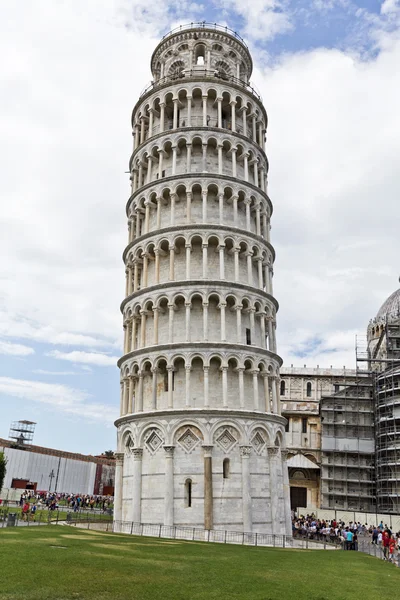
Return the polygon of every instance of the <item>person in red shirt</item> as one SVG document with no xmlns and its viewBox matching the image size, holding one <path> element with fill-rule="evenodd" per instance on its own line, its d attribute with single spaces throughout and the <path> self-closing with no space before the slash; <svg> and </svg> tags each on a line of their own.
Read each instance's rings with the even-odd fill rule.
<svg viewBox="0 0 400 600">
<path fill-rule="evenodd" d="M 389 561 L 391 562 L 395 562 L 395 556 L 396 544 L 396 540 L 394 535 L 392 535 L 389 540 Z"/>
<path fill-rule="evenodd" d="M 390 538 L 389 534 L 387 530 L 385 530 L 382 535 L 382 544 L 384 557 L 383 558 L 384 560 L 388 560 L 389 556 L 389 548 Z"/>
<path fill-rule="evenodd" d="M 26 498 L 22 508 L 22 519 L 24 520 L 28 520 L 29 510 L 30 510 L 30 506 Z"/>
</svg>

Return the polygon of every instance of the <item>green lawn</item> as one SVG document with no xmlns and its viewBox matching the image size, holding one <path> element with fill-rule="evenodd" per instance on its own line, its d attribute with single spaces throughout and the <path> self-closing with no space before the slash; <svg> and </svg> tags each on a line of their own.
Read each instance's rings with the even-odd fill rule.
<svg viewBox="0 0 400 600">
<path fill-rule="evenodd" d="M 360 553 L 338 551 L 275 549 L 134 537 L 64 526 L 49 525 L 41 527 L 0 528 L 0 600 L 200 600 L 364 600 L 397 597 L 400 584 L 400 570 L 392 565 Z"/>
</svg>

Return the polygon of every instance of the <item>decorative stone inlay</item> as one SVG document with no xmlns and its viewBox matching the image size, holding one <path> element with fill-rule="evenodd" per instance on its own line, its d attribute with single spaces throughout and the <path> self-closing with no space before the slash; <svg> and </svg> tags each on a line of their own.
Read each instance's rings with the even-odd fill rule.
<svg viewBox="0 0 400 600">
<path fill-rule="evenodd" d="M 260 431 L 257 431 L 253 437 L 251 441 L 251 443 L 256 453 L 259 455 L 262 453 L 265 448 L 266 444 L 266 442 Z"/>
<path fill-rule="evenodd" d="M 188 428 L 180 437 L 177 441 L 186 453 L 190 453 L 200 444 L 201 440 L 194 434 L 192 430 Z"/>
<path fill-rule="evenodd" d="M 159 449 L 163 442 L 162 438 L 159 436 L 156 430 L 152 430 L 147 437 L 146 440 L 145 444 L 147 448 L 152 455 L 156 453 Z"/>
<path fill-rule="evenodd" d="M 235 437 L 227 430 L 226 428 L 216 440 L 216 442 L 225 453 L 229 453 L 237 443 L 237 441 Z"/>
</svg>

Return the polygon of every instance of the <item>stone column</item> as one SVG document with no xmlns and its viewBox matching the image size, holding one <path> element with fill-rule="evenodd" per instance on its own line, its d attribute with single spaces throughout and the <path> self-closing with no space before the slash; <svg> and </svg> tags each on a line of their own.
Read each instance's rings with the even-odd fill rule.
<svg viewBox="0 0 400 600">
<path fill-rule="evenodd" d="M 247 106 L 243 106 L 241 109 L 242 113 L 243 133 L 243 135 L 247 136 Z"/>
<path fill-rule="evenodd" d="M 125 378 L 124 381 L 124 398 L 123 409 L 123 413 L 125 416 L 128 412 L 129 386 L 129 382 L 128 378 Z"/>
<path fill-rule="evenodd" d="M 203 127 L 206 127 L 207 125 L 207 95 L 203 95 L 202 97 L 203 105 Z"/>
<path fill-rule="evenodd" d="M 203 445 L 204 455 L 204 527 L 207 531 L 213 529 L 213 496 L 212 473 L 212 452 L 213 446 L 209 446 Z"/>
<path fill-rule="evenodd" d="M 154 112 L 154 108 L 149 108 L 149 125 L 148 136 L 149 138 L 152 137 L 153 133 Z"/>
<path fill-rule="evenodd" d="M 145 118 L 143 117 L 141 117 L 140 126 L 141 124 L 140 131 L 140 143 L 142 144 L 145 140 Z"/>
<path fill-rule="evenodd" d="M 138 386 L 138 403 L 137 412 L 143 412 L 143 373 L 139 373 L 138 375 L 139 379 Z"/>
<path fill-rule="evenodd" d="M 228 405 L 228 389 L 227 378 L 228 368 L 227 366 L 223 366 L 221 367 L 222 375 L 222 392 L 223 406 L 225 409 Z"/>
<path fill-rule="evenodd" d="M 135 350 L 136 348 L 137 327 L 137 320 L 135 316 L 132 319 L 132 326 L 131 345 L 130 350 L 131 352 Z"/>
<path fill-rule="evenodd" d="M 220 309 L 221 321 L 221 341 L 224 342 L 226 341 L 226 304 L 225 302 L 221 302 L 218 307 Z"/>
<path fill-rule="evenodd" d="M 264 374 L 263 376 L 264 384 L 265 405 L 265 410 L 267 413 L 271 413 L 270 397 L 269 386 L 269 379 L 268 375 Z"/>
<path fill-rule="evenodd" d="M 173 99 L 173 129 L 177 129 L 178 125 L 178 99 Z"/>
<path fill-rule="evenodd" d="M 152 371 L 153 375 L 152 380 L 152 410 L 156 410 L 157 408 L 157 377 L 158 369 L 153 367 Z"/>
<path fill-rule="evenodd" d="M 160 104 L 160 132 L 164 132 L 165 128 L 165 108 L 166 104 L 163 102 L 161 103 Z"/>
<path fill-rule="evenodd" d="M 209 407 L 209 369 L 208 365 L 203 367 L 204 379 L 204 406 L 205 408 Z"/>
<path fill-rule="evenodd" d="M 187 192 L 187 224 L 190 224 L 191 222 L 191 212 L 192 196 L 192 192 Z"/>
<path fill-rule="evenodd" d="M 245 368 L 240 367 L 236 370 L 238 371 L 239 387 L 239 394 L 240 408 L 244 410 L 244 372 Z"/>
<path fill-rule="evenodd" d="M 168 408 L 171 409 L 173 408 L 173 376 L 174 368 L 171 366 L 167 366 L 168 378 Z"/>
<path fill-rule="evenodd" d="M 190 407 L 191 403 L 191 392 L 190 388 L 191 378 L 191 369 L 190 365 L 185 367 L 186 372 L 185 387 L 185 403 L 186 407 Z"/>
<path fill-rule="evenodd" d="M 236 102 L 237 101 L 233 100 L 230 102 L 231 108 L 231 128 L 232 132 L 236 132 Z"/>
<path fill-rule="evenodd" d="M 114 522 L 122 521 L 122 511 L 123 489 L 123 471 L 124 453 L 115 453 L 115 480 L 114 503 Z"/>
<path fill-rule="evenodd" d="M 258 376 L 259 372 L 258 369 L 252 371 L 253 379 L 253 402 L 254 410 L 257 411 L 259 410 L 259 406 L 258 387 Z"/>
<path fill-rule="evenodd" d="M 127 290 L 127 295 L 131 295 L 132 293 L 132 265 L 129 264 L 127 268 L 128 273 Z"/>
<path fill-rule="evenodd" d="M 186 322 L 185 333 L 185 340 L 186 342 L 190 342 L 190 332 L 191 328 L 190 326 L 191 306 L 192 306 L 190 302 L 185 302 L 185 310 L 186 316 L 185 320 Z"/>
<path fill-rule="evenodd" d="M 202 275 L 203 279 L 207 279 L 208 275 L 208 262 L 207 255 L 208 245 L 207 243 L 203 243 L 202 245 L 202 249 L 203 253 L 202 255 L 203 261 L 202 259 L 203 267 L 203 273 Z"/>
<path fill-rule="evenodd" d="M 202 217 L 203 223 L 206 223 L 207 221 L 207 193 L 208 195 L 207 188 L 205 191 L 203 188 L 202 193 Z"/>
<path fill-rule="evenodd" d="M 158 284 L 160 281 L 160 250 L 157 248 L 154 249 L 155 259 L 155 275 L 154 273 L 155 280 L 155 284 Z"/>
<path fill-rule="evenodd" d="M 176 167 L 177 151 L 177 147 L 178 146 L 174 145 L 172 147 L 172 175 L 176 175 Z"/>
<path fill-rule="evenodd" d="M 279 522 L 278 524 L 279 514 L 279 508 L 278 485 L 278 463 L 279 446 L 272 446 L 268 447 L 269 463 L 270 478 L 271 502 L 271 510 L 272 532 L 274 534 L 281 534 Z"/>
<path fill-rule="evenodd" d="M 145 310 L 140 310 L 141 318 L 141 326 L 140 331 L 141 335 L 140 344 L 141 348 L 144 348 L 146 344 L 146 322 L 147 314 Z"/>
<path fill-rule="evenodd" d="M 248 164 L 249 153 L 244 153 L 244 178 L 247 183 L 249 181 L 249 177 Z"/>
<path fill-rule="evenodd" d="M 223 210 L 224 198 L 224 194 L 222 193 L 218 195 L 219 201 L 219 220 L 220 224 L 223 224 Z"/>
<path fill-rule="evenodd" d="M 223 174 L 223 160 L 222 149 L 223 147 L 221 143 L 219 143 L 217 144 L 218 154 L 218 174 L 221 175 Z"/>
<path fill-rule="evenodd" d="M 203 155 L 202 158 L 202 172 L 207 172 L 207 144 L 203 143 L 202 148 Z"/>
<path fill-rule="evenodd" d="M 252 113 L 252 134 L 253 140 L 256 144 L 257 141 L 256 128 L 256 114 L 254 113 Z"/>
<path fill-rule="evenodd" d="M 153 160 L 152 156 L 148 156 L 147 159 L 147 173 L 146 182 L 148 185 L 151 181 L 152 169 L 152 160 Z"/>
<path fill-rule="evenodd" d="M 224 260 L 224 256 L 225 244 L 220 244 L 219 247 L 220 268 L 220 279 L 223 280 L 225 279 L 225 273 Z"/>
<path fill-rule="evenodd" d="M 185 244 L 186 252 L 186 279 L 189 280 L 190 280 L 191 270 L 191 264 L 190 266 L 191 258 L 191 247 L 190 243 L 186 243 L 188 244 Z"/>
<path fill-rule="evenodd" d="M 255 308 L 250 308 L 249 310 L 250 324 L 251 343 L 254 347 L 255 343 Z"/>
<path fill-rule="evenodd" d="M 244 201 L 245 206 L 246 218 L 246 229 L 249 231 L 251 231 L 251 227 L 250 208 L 250 199 L 246 198 Z"/>
<path fill-rule="evenodd" d="M 129 377 L 129 383 L 128 402 L 128 408 L 127 413 L 132 415 L 133 411 L 133 405 L 134 385 L 134 379 L 131 375 L 131 377 Z"/>
<path fill-rule="evenodd" d="M 161 179 L 162 178 L 163 166 L 164 150 L 158 148 L 159 161 L 158 170 L 159 179 Z"/>
<path fill-rule="evenodd" d="M 141 523 L 141 507 L 142 485 L 142 464 L 143 448 L 133 448 L 133 482 L 132 499 L 133 503 L 132 508 L 132 521 L 136 523 Z"/>
<path fill-rule="evenodd" d="M 237 343 L 239 343 L 240 344 L 242 339 L 241 315 L 242 313 L 243 305 L 238 305 L 236 306 L 237 316 Z"/>
<path fill-rule="evenodd" d="M 258 268 L 258 287 L 261 289 L 263 289 L 263 274 L 262 261 L 262 257 L 260 256 L 255 260 L 257 260 Z"/>
<path fill-rule="evenodd" d="M 234 257 L 234 278 L 235 282 L 239 282 L 239 256 L 240 248 L 236 247 L 234 249 L 233 247 Z"/>
<path fill-rule="evenodd" d="M 207 302 L 203 302 L 203 341 L 208 341 L 208 309 L 209 303 Z"/>
<path fill-rule="evenodd" d="M 232 165 L 232 177 L 236 178 L 237 176 L 237 171 L 236 156 L 237 148 L 233 148 L 231 149 Z"/>
<path fill-rule="evenodd" d="M 191 157 L 192 145 L 191 143 L 187 143 L 187 162 L 186 169 L 187 173 L 191 173 Z"/>
<path fill-rule="evenodd" d="M 290 505 L 290 489 L 288 469 L 287 463 L 288 451 L 283 449 L 281 449 L 282 468 L 283 482 L 284 509 L 285 519 L 285 523 L 286 535 L 292 536 L 291 510 Z"/>
<path fill-rule="evenodd" d="M 165 477 L 164 500 L 164 526 L 173 526 L 174 522 L 174 459 L 174 446 L 164 446 L 165 456 Z"/>
<path fill-rule="evenodd" d="M 243 532 L 252 532 L 252 518 L 251 495 L 250 468 L 250 464 L 251 446 L 240 446 L 242 470 L 242 499 L 243 521 Z"/>
<path fill-rule="evenodd" d="M 252 268 L 252 258 L 253 252 L 251 251 L 246 251 L 245 256 L 246 254 L 247 260 L 247 271 L 248 281 L 248 285 L 252 286 L 253 285 Z"/>
<path fill-rule="evenodd" d="M 175 247 L 171 245 L 169 246 L 170 256 L 169 276 L 170 281 L 174 281 L 174 272 L 175 252 Z"/>
<path fill-rule="evenodd" d="M 218 115 L 218 127 L 221 128 L 222 128 L 222 97 L 217 98 L 218 107 L 217 105 Z"/>
<path fill-rule="evenodd" d="M 124 393 L 124 386 L 123 381 L 120 381 L 120 416 L 123 416 L 123 411 Z"/>
<path fill-rule="evenodd" d="M 189 95 L 187 97 L 187 127 L 191 127 L 191 117 L 192 101 L 192 97 L 193 96 Z"/>
<path fill-rule="evenodd" d="M 271 380 L 272 400 L 273 413 L 275 414 L 279 414 L 278 404 L 277 391 L 276 382 L 276 378 L 272 376 Z"/>
<path fill-rule="evenodd" d="M 168 304 L 169 312 L 169 333 L 168 338 L 169 343 L 173 343 L 173 331 L 174 311 L 174 306 L 173 302 Z"/>
</svg>

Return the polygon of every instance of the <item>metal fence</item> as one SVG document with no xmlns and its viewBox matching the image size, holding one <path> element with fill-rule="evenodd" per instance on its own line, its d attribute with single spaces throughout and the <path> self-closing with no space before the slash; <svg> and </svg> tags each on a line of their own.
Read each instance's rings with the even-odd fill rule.
<svg viewBox="0 0 400 600">
<path fill-rule="evenodd" d="M 264 533 L 240 532 L 225 530 L 207 530 L 195 527 L 181 526 L 168 526 L 157 524 L 138 523 L 125 521 L 114 521 L 112 529 L 113 533 L 122 533 L 132 535 L 182 540 L 254 546 L 264 546 L 281 548 L 326 549 L 331 549 L 340 548 L 340 545 L 325 539 L 318 540 L 305 537 L 292 538 L 292 536 Z M 105 530 L 111 531 L 111 527 Z"/>
</svg>

